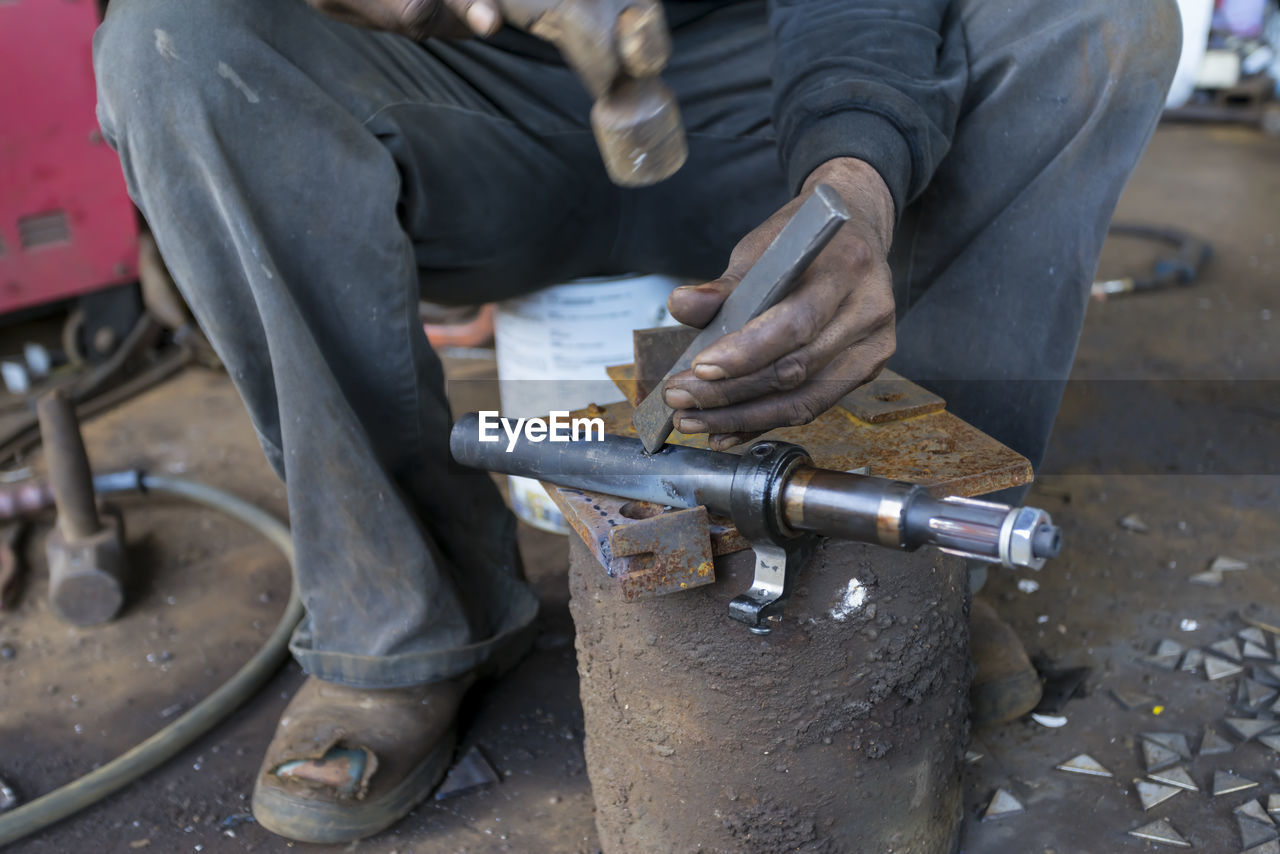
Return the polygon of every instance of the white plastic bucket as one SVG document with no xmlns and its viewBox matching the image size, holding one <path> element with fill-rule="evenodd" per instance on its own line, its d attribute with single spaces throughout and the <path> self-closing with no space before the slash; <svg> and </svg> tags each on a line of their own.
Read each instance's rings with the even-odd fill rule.
<svg viewBox="0 0 1280 854">
<path fill-rule="evenodd" d="M 1180 60 L 1167 97 L 1166 108 L 1176 108 L 1185 105 L 1194 91 L 1198 74 L 1206 49 L 1214 8 L 1214 0 L 1178 0 L 1182 21 L 1182 47 Z"/>
<path fill-rule="evenodd" d="M 632 330 L 674 323 L 666 309 L 666 299 L 681 280 L 656 274 L 581 279 L 547 288 L 530 295 L 500 303 L 495 312 L 495 341 L 502 415 L 509 418 L 544 416 L 554 410 L 576 410 L 591 404 L 619 401 L 621 394 L 606 374 L 606 366 L 633 362 Z M 528 523 L 548 531 L 569 533 L 567 522 L 537 480 L 513 476 L 508 478 L 512 509 Z"/>
</svg>

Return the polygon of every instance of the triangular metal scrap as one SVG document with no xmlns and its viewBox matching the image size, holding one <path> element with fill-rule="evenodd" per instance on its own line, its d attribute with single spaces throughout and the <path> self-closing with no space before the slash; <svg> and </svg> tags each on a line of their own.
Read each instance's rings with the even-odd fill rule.
<svg viewBox="0 0 1280 854">
<path fill-rule="evenodd" d="M 1153 705 L 1157 700 L 1153 697 L 1147 695 L 1122 689 L 1113 688 L 1109 690 L 1114 699 L 1127 709 L 1131 709 Z"/>
<path fill-rule="evenodd" d="M 1222 586 L 1223 576 L 1220 572 L 1210 571 L 1191 574 L 1187 580 L 1191 583 L 1214 587 Z"/>
<path fill-rule="evenodd" d="M 500 778 L 492 766 L 476 746 L 472 746 L 450 770 L 434 795 L 434 800 L 442 800 L 471 793 L 500 782 Z"/>
<path fill-rule="evenodd" d="M 1270 661 L 1274 659 L 1271 653 L 1266 649 L 1264 644 L 1257 644 L 1250 641 L 1244 641 L 1242 648 L 1243 657 L 1247 659 L 1258 659 Z"/>
<path fill-rule="evenodd" d="M 1158 744 L 1144 740 L 1142 744 L 1144 763 L 1148 773 L 1169 767 L 1181 761 L 1181 757 L 1176 752 Z"/>
<path fill-rule="evenodd" d="M 1280 734 L 1275 735 L 1262 735 L 1257 737 L 1257 741 L 1277 752 L 1280 752 Z"/>
<path fill-rule="evenodd" d="M 1129 835 L 1154 842 L 1167 844 L 1178 847 L 1191 848 L 1190 843 L 1177 832 L 1167 820 L 1162 819 L 1129 831 Z"/>
<path fill-rule="evenodd" d="M 1105 777 L 1113 777 L 1112 773 L 1104 767 L 1096 760 L 1087 754 L 1080 754 L 1056 766 L 1058 770 L 1090 776 Z"/>
<path fill-rule="evenodd" d="M 1259 735 L 1268 733 L 1280 725 L 1277 721 L 1246 718 L 1229 717 L 1224 719 L 1224 723 L 1243 739 L 1247 741 Z"/>
<path fill-rule="evenodd" d="M 985 755 L 972 751 L 966 751 L 965 758 L 965 764 L 973 764 L 979 761 Z"/>
<path fill-rule="evenodd" d="M 1012 795 L 1003 788 L 998 788 L 992 798 L 982 818 L 983 821 L 998 819 L 1025 811 L 1025 807 Z"/>
<path fill-rule="evenodd" d="M 1280 664 L 1269 664 L 1267 665 L 1254 665 L 1253 670 L 1254 678 L 1265 683 L 1270 684 L 1276 687 L 1280 687 Z"/>
<path fill-rule="evenodd" d="M 1149 778 L 1155 781 L 1191 791 L 1199 791 L 1199 788 L 1185 768 L 1180 766 L 1148 774 Z"/>
<path fill-rule="evenodd" d="M 1254 788 L 1258 783 L 1230 772 L 1222 771 L 1216 771 L 1213 780 L 1212 792 L 1214 797 Z"/>
<path fill-rule="evenodd" d="M 1269 794 L 1266 807 L 1266 811 L 1270 814 L 1280 814 L 1280 794 Z"/>
<path fill-rule="evenodd" d="M 1180 733 L 1170 733 L 1148 732 L 1141 734 L 1141 738 L 1145 740 L 1161 746 L 1176 753 L 1182 758 L 1188 760 L 1193 757 L 1186 736 Z"/>
<path fill-rule="evenodd" d="M 1256 710 L 1275 699 L 1277 695 L 1277 690 L 1247 677 L 1239 685 L 1239 692 L 1238 703 L 1251 710 Z"/>
<path fill-rule="evenodd" d="M 1243 666 L 1212 656 L 1206 656 L 1204 668 L 1207 680 L 1212 681 L 1237 675 L 1243 671 Z"/>
<path fill-rule="evenodd" d="M 1266 637 L 1262 630 L 1255 626 L 1251 626 L 1237 632 L 1237 637 L 1246 642 L 1251 642 L 1260 646 L 1265 646 L 1267 642 Z"/>
<path fill-rule="evenodd" d="M 1241 852 L 1241 854 L 1280 854 L 1280 842 L 1275 841 L 1271 841 L 1253 848 L 1251 848 L 1246 851 Z"/>
<path fill-rule="evenodd" d="M 1248 568 L 1248 563 L 1244 561 L 1228 556 L 1218 556 L 1214 558 L 1209 567 L 1210 571 L 1215 571 L 1219 572 L 1244 570 Z"/>
<path fill-rule="evenodd" d="M 1208 645 L 1208 650 L 1233 661 L 1240 661 L 1242 657 L 1239 645 L 1235 638 L 1227 638 Z"/>
<path fill-rule="evenodd" d="M 1144 810 L 1148 810 L 1184 791 L 1182 788 L 1136 779 L 1134 783 Z"/>
<path fill-rule="evenodd" d="M 1230 752 L 1234 749 L 1234 744 L 1228 741 L 1218 734 L 1212 728 L 1206 728 L 1200 744 L 1199 755 L 1213 755 L 1222 754 Z"/>
<path fill-rule="evenodd" d="M 1259 822 L 1269 825 L 1274 825 L 1273 821 L 1259 800 L 1250 800 L 1236 807 L 1233 811 L 1236 815 L 1245 816 Z"/>
<path fill-rule="evenodd" d="M 1181 671 L 1194 673 L 1203 667 L 1205 655 L 1201 649 L 1193 648 L 1187 651 L 1183 657 L 1179 667 Z"/>
<path fill-rule="evenodd" d="M 1266 824 L 1238 815 L 1236 819 L 1242 842 L 1244 848 L 1249 849 L 1264 843 L 1280 839 L 1280 832 L 1271 824 Z"/>
<path fill-rule="evenodd" d="M 1152 653 L 1152 657 L 1163 657 L 1175 655 L 1181 655 L 1185 649 L 1181 644 L 1171 639 L 1166 638 L 1159 641 Z"/>
</svg>

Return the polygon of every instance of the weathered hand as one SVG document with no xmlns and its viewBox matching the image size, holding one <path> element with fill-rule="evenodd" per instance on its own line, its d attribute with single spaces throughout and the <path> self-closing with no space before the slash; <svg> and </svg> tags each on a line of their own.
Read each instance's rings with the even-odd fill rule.
<svg viewBox="0 0 1280 854">
<path fill-rule="evenodd" d="M 500 28 L 502 21 L 496 0 L 307 0 L 313 7 L 336 19 L 358 26 L 395 32 L 419 41 L 428 37 L 460 38 L 472 35 L 490 36 Z"/>
<path fill-rule="evenodd" d="M 800 195 L 737 243 L 724 274 L 713 282 L 675 289 L 667 303 L 673 316 L 687 325 L 705 327 L 732 290 L 819 182 L 832 186 L 844 200 L 852 216 L 810 266 L 792 293 L 739 331 L 723 336 L 695 357 L 692 370 L 674 376 L 666 383 L 665 400 L 675 410 L 675 428 L 683 433 L 709 432 L 711 447 L 720 451 L 774 428 L 808 423 L 836 403 L 845 393 L 875 377 L 895 350 L 894 300 L 888 258 L 894 219 L 893 199 L 879 174 L 864 161 L 842 158 L 826 162 L 809 176 Z"/>
</svg>

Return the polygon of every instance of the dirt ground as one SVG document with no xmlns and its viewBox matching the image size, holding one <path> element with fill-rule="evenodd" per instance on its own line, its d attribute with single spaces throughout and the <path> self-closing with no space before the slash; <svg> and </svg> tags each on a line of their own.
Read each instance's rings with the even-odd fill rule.
<svg viewBox="0 0 1280 854">
<path fill-rule="evenodd" d="M 1088 667 L 1082 694 L 1061 707 L 1067 724 L 1053 729 L 1028 720 L 974 734 L 971 750 L 983 756 L 966 769 L 966 854 L 1156 851 L 1126 831 L 1164 817 L 1200 851 L 1229 854 L 1242 848 L 1231 809 L 1244 801 L 1280 791 L 1280 753 L 1253 743 L 1184 763 L 1203 791 L 1216 770 L 1231 770 L 1263 785 L 1228 797 L 1187 791 L 1144 814 L 1131 781 L 1144 772 L 1137 734 L 1152 731 L 1183 733 L 1195 749 L 1206 724 L 1224 734 L 1239 678 L 1208 682 L 1202 675 L 1162 670 L 1142 660 L 1166 637 L 1189 647 L 1208 645 L 1245 627 L 1234 614 L 1251 602 L 1280 609 L 1280 453 L 1280 143 L 1243 129 L 1162 128 L 1121 203 L 1118 218 L 1183 226 L 1213 240 L 1217 255 L 1196 286 L 1093 305 L 1045 473 L 1031 495 L 1065 527 L 1065 554 L 1039 574 L 994 572 L 986 591 L 1046 669 Z M 268 635 L 288 596 L 288 568 L 271 547 L 237 524 L 166 498 L 123 500 L 134 575 L 126 613 L 108 626 L 81 630 L 63 626 L 47 611 L 41 526 L 26 544 L 32 571 L 18 611 L 0 613 L 0 645 L 13 651 L 0 660 L 0 775 L 25 801 L 67 782 L 145 738 L 227 678 Z M 476 697 L 467 713 L 463 747 L 478 744 L 502 779 L 488 790 L 422 805 L 396 828 L 345 849 L 373 854 L 420 852 L 590 854 L 598 849 L 585 767 L 563 539 L 526 528 L 521 535 L 529 573 L 544 605 L 537 647 L 520 667 Z M 301 671 L 290 663 L 251 702 L 170 763 L 90 810 L 10 849 L 14 852 L 331 850 L 279 840 L 252 823 L 247 802 L 260 757 Z M 208 480 L 283 515 L 283 490 L 268 469 L 228 379 L 204 370 L 193 370 L 88 425 L 90 449 L 98 470 L 136 466 Z M 1149 246 L 1119 239 L 1107 247 L 1103 272 L 1118 273 L 1151 258 Z M 1250 564 L 1212 588 L 1186 581 L 1222 554 Z M 1002 821 L 977 821 L 998 786 L 1013 794 L 1027 809 Z M 1112 780 L 1066 775 L 1053 765 L 1087 752 L 1114 773 Z M 1146 693 L 1153 702 L 1128 710 L 1111 691 Z M 1136 513 L 1150 530 L 1140 534 L 1117 523 Z M 13 352 L 22 341 L 9 333 L 0 351 Z M 1019 580 L 1039 583 L 1035 592 L 1022 592 Z"/>
</svg>

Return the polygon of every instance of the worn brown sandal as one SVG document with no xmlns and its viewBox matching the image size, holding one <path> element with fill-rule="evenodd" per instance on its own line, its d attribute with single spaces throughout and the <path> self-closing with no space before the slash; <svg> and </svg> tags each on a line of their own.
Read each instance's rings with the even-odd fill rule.
<svg viewBox="0 0 1280 854">
<path fill-rule="evenodd" d="M 403 689 L 373 691 L 356 689 L 308 677 L 284 711 L 256 780 L 251 809 L 258 823 L 271 832 L 293 840 L 316 843 L 342 843 L 364 838 L 391 826 L 427 797 L 445 773 L 455 746 L 455 720 L 461 700 L 474 680 L 471 676 Z"/>
<path fill-rule="evenodd" d="M 970 616 L 970 652 L 975 668 L 970 690 L 971 721 L 976 726 L 998 725 L 1014 720 L 1034 709 L 1042 697 L 1042 683 L 1014 630 L 999 617 L 985 600 L 975 597 L 972 602 Z"/>
</svg>

